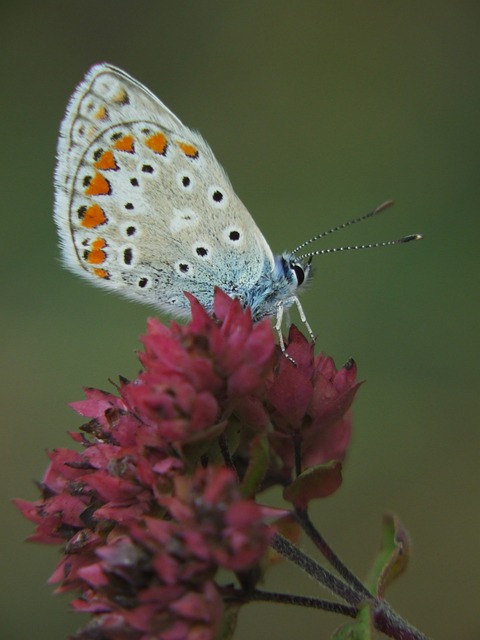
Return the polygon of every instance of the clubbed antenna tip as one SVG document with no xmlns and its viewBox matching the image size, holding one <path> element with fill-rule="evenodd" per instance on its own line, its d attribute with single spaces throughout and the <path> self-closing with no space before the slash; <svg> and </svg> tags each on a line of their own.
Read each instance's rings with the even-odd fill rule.
<svg viewBox="0 0 480 640">
<path fill-rule="evenodd" d="M 400 242 L 405 243 L 409 242 L 423 239 L 424 236 L 421 234 L 410 234 L 400 239 Z"/>
</svg>

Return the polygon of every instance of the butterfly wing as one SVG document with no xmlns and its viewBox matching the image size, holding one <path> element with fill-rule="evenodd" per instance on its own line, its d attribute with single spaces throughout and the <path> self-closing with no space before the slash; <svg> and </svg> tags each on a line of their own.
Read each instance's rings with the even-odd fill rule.
<svg viewBox="0 0 480 640">
<path fill-rule="evenodd" d="M 224 171 L 201 136 L 185 127 L 175 115 L 147 89 L 121 70 L 102 63 L 91 69 L 72 97 L 61 127 L 55 181 L 56 190 L 55 215 L 65 263 L 71 270 L 97 284 L 178 315 L 186 315 L 190 311 L 183 291 L 190 291 L 210 310 L 214 285 L 235 296 L 247 291 L 258 281 L 262 273 L 272 271 L 274 264 L 272 252 L 252 218 L 234 192 Z"/>
</svg>

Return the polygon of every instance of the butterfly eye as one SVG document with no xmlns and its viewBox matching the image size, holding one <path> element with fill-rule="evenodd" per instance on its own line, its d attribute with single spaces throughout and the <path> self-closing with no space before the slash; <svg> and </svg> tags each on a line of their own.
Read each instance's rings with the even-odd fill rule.
<svg viewBox="0 0 480 640">
<path fill-rule="evenodd" d="M 294 271 L 297 281 L 297 286 L 301 286 L 305 279 L 305 271 L 303 267 L 299 264 L 297 263 L 290 263 L 290 268 Z"/>
</svg>

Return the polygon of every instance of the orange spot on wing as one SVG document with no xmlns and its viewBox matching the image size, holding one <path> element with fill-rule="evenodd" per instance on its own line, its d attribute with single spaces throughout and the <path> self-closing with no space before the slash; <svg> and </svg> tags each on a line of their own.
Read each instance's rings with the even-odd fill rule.
<svg viewBox="0 0 480 640">
<path fill-rule="evenodd" d="M 105 223 L 107 219 L 103 210 L 99 205 L 95 204 L 87 209 L 81 221 L 81 226 L 88 228 L 95 228 L 100 225 Z"/>
<path fill-rule="evenodd" d="M 97 111 L 94 116 L 95 118 L 100 120 L 104 120 L 108 118 L 108 112 L 105 106 L 101 106 Z"/>
<path fill-rule="evenodd" d="M 146 141 L 146 145 L 152 150 L 156 153 L 161 154 L 165 154 L 168 144 L 166 136 L 162 133 L 156 133 L 148 138 Z"/>
<path fill-rule="evenodd" d="M 194 159 L 198 158 L 199 153 L 197 148 L 194 146 L 188 143 L 179 142 L 178 145 L 183 152 L 189 157 Z"/>
<path fill-rule="evenodd" d="M 100 250 L 94 250 L 89 252 L 87 260 L 90 264 L 102 264 L 106 259 L 106 253 Z"/>
<path fill-rule="evenodd" d="M 102 250 L 106 245 L 105 240 L 99 238 L 92 242 L 92 250 L 88 252 L 87 258 L 87 262 L 91 264 L 102 264 L 106 259 L 106 253 Z"/>
<path fill-rule="evenodd" d="M 132 135 L 125 135 L 117 140 L 114 144 L 114 148 L 120 151 L 131 153 L 134 153 L 134 139 Z"/>
<path fill-rule="evenodd" d="M 113 99 L 113 102 L 118 103 L 116 104 L 124 105 L 129 103 L 129 98 L 127 93 L 125 89 L 121 89 L 116 95 Z"/>
<path fill-rule="evenodd" d="M 85 194 L 90 196 L 93 195 L 106 195 L 110 193 L 110 184 L 102 175 L 97 173 L 91 180 L 88 186 L 85 191 Z"/>
<path fill-rule="evenodd" d="M 107 149 L 95 163 L 94 165 L 97 169 L 102 170 L 114 170 L 118 169 L 113 152 Z"/>
<path fill-rule="evenodd" d="M 109 272 L 103 269 L 97 268 L 93 270 L 93 273 L 97 276 L 104 279 L 108 279 L 111 277 L 110 276 Z"/>
</svg>

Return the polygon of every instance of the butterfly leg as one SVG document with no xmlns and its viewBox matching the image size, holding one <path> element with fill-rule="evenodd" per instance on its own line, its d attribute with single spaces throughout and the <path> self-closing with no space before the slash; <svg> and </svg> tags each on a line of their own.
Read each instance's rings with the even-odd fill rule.
<svg viewBox="0 0 480 640">
<path fill-rule="evenodd" d="M 278 304 L 277 309 L 277 314 L 276 318 L 275 329 L 277 332 L 279 340 L 279 344 L 282 352 L 285 357 L 292 363 L 296 365 L 295 360 L 287 353 L 283 336 L 282 331 L 282 327 L 284 312 L 284 304 Z"/>
<path fill-rule="evenodd" d="M 302 322 L 305 326 L 308 332 L 313 343 L 315 343 L 316 339 L 316 338 L 309 323 L 308 322 L 302 306 L 298 297 L 295 296 L 293 299 L 296 305 Z"/>
<path fill-rule="evenodd" d="M 284 309 L 283 304 L 278 304 L 277 309 L 276 321 L 275 325 L 275 329 L 277 332 L 279 340 L 279 344 L 281 349 L 284 354 L 286 353 L 285 345 L 282 332 L 282 325 L 283 321 Z"/>
</svg>

